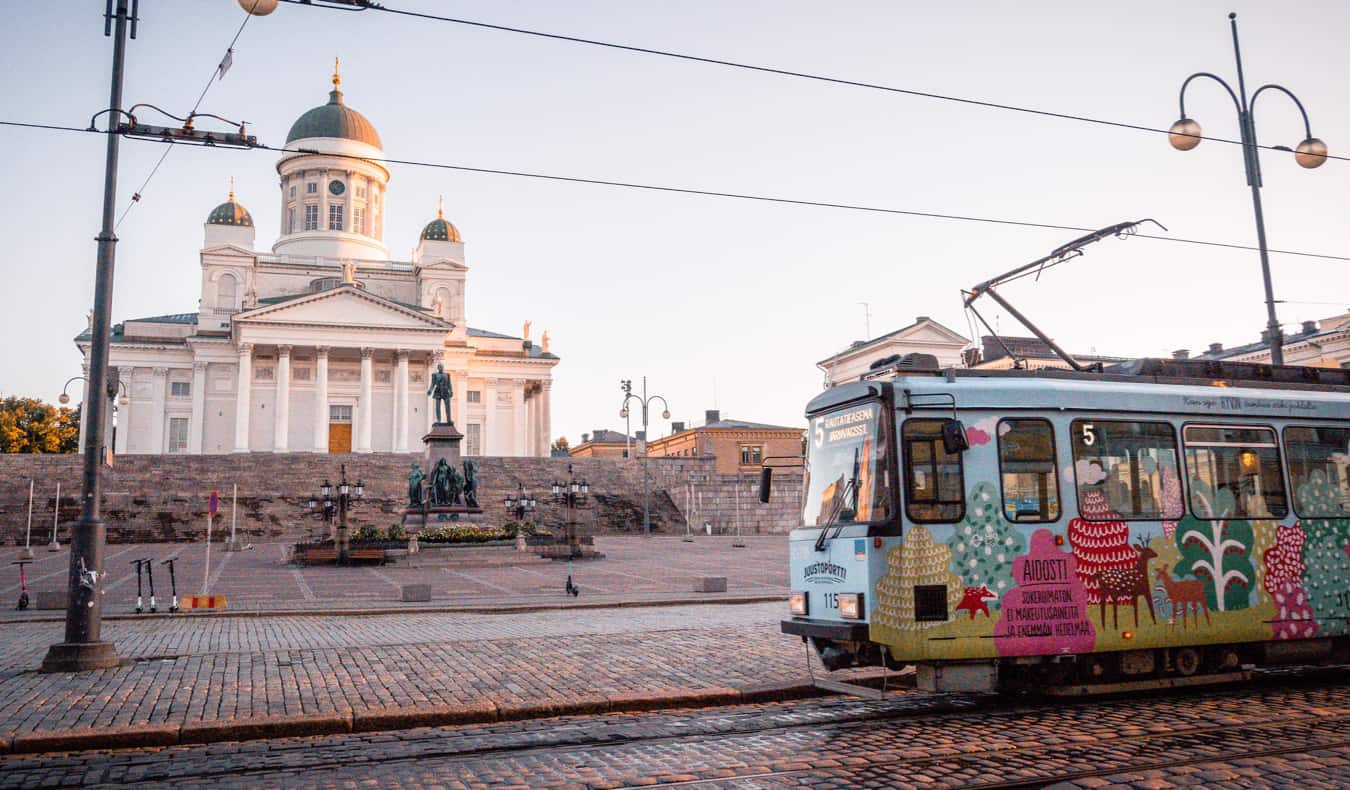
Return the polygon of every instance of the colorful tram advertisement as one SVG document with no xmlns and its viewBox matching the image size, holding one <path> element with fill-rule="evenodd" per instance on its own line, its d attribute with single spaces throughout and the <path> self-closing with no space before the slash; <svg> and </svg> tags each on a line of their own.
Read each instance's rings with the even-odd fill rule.
<svg viewBox="0 0 1350 790">
<path fill-rule="evenodd" d="M 1350 373 L 1345 371 L 1142 359 L 1101 372 L 939 370 L 933 358 L 917 355 L 898 364 L 894 380 L 863 380 L 828 389 L 809 403 L 808 460 L 802 526 L 790 535 L 790 611 L 781 629 L 810 643 L 828 670 L 865 665 L 917 665 L 920 687 L 935 691 L 1194 683 L 1232 675 L 1259 664 L 1350 661 Z M 762 498 L 768 498 L 772 473 L 764 474 Z"/>
</svg>

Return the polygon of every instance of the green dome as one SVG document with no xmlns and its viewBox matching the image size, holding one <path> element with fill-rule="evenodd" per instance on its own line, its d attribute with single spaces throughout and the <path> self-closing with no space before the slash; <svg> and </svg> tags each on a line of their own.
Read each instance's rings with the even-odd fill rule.
<svg viewBox="0 0 1350 790">
<path fill-rule="evenodd" d="M 424 240 L 462 242 L 462 238 L 457 228 L 441 216 L 426 225 L 421 234 L 420 238 Z"/>
<path fill-rule="evenodd" d="M 230 199 L 213 209 L 207 219 L 207 224 L 253 227 L 254 223 L 248 211 L 235 200 L 231 192 Z"/>
<path fill-rule="evenodd" d="M 343 103 L 341 91 L 336 88 L 329 93 L 330 98 L 327 104 L 308 110 L 295 121 L 286 138 L 287 144 L 299 139 L 323 137 L 354 140 L 382 149 L 381 139 L 372 124 L 360 113 L 348 107 Z"/>
</svg>

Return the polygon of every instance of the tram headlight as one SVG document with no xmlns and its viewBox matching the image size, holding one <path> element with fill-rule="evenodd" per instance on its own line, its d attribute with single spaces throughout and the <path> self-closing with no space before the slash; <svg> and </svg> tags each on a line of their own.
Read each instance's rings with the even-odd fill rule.
<svg viewBox="0 0 1350 790">
<path fill-rule="evenodd" d="M 838 595 L 838 606 L 840 617 L 844 619 L 861 619 L 862 605 L 862 601 L 863 597 L 862 593 L 842 593 Z"/>
<path fill-rule="evenodd" d="M 806 615 L 808 612 L 807 595 L 805 592 L 791 592 L 789 598 L 789 605 L 790 613 L 794 615 Z"/>
</svg>

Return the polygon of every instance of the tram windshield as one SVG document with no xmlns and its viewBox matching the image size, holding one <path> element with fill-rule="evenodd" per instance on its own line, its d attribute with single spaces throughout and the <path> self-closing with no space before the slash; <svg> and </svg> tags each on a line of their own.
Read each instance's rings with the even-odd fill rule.
<svg viewBox="0 0 1350 790">
<path fill-rule="evenodd" d="M 807 491 L 802 523 L 806 526 L 884 521 L 890 518 L 890 464 L 887 455 L 889 444 L 882 435 L 881 405 L 870 402 L 815 417 L 811 420 Z"/>
</svg>

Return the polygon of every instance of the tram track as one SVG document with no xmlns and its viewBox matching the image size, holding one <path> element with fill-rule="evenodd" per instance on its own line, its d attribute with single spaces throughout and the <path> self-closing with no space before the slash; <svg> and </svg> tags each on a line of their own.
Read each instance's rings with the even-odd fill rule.
<svg viewBox="0 0 1350 790">
<path fill-rule="evenodd" d="M 1325 728 L 1330 721 L 1341 725 L 1335 738 L 1264 749 L 1253 749 L 1245 745 L 1238 750 L 1217 755 L 1208 750 L 1201 756 L 1192 755 L 1164 760 L 1118 764 L 1103 768 L 1027 776 L 1002 781 L 984 782 L 952 778 L 962 787 L 974 790 L 1010 790 L 1016 788 L 1038 788 L 1050 783 L 1108 776 L 1123 773 L 1219 762 L 1242 758 L 1259 758 L 1290 754 L 1322 751 L 1350 746 L 1350 713 L 1332 716 L 1314 715 L 1267 725 L 1194 727 L 1183 731 L 1119 737 L 1114 742 L 1126 741 L 1132 745 L 1159 744 L 1218 733 L 1231 738 L 1235 729 L 1243 733 L 1242 743 L 1268 732 L 1272 738 L 1287 737 L 1294 728 L 1310 731 L 1316 728 Z M 927 758 L 908 755 L 868 763 L 856 772 L 903 764 L 908 771 L 946 764 L 963 765 L 982 759 L 998 758 L 1002 770 L 1015 769 L 1020 761 L 1029 764 L 1043 761 L 1046 749 L 1042 744 L 1032 746 Z M 854 769 L 803 769 L 741 774 L 731 777 L 712 777 L 692 780 L 625 785 L 614 790 L 635 790 L 639 788 L 720 786 L 729 782 L 750 783 L 819 775 L 823 778 L 844 778 L 841 774 L 855 773 Z M 1099 742 L 1069 749 L 1084 752 L 1103 745 Z"/>
</svg>

